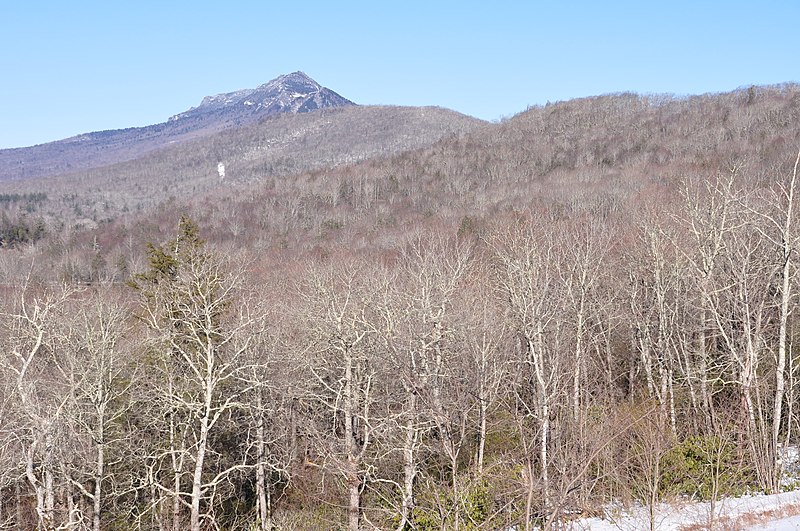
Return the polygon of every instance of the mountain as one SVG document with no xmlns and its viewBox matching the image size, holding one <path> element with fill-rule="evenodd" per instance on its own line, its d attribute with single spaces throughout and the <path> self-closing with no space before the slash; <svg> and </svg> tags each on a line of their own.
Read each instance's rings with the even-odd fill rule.
<svg viewBox="0 0 800 531">
<path fill-rule="evenodd" d="M 322 86 L 302 72 L 298 71 L 293 73 L 281 76 L 254 89 L 236 91 L 205 97 L 199 106 L 169 118 L 169 122 L 196 120 L 203 120 L 219 116 L 229 119 L 235 116 L 246 119 L 255 116 L 261 117 L 285 112 L 300 113 L 326 108 L 352 105 L 356 105 L 333 91 Z"/>
<path fill-rule="evenodd" d="M 199 106 L 174 116 L 165 122 L 148 126 L 88 133 L 66 139 L 30 147 L 0 150 L 0 181 L 63 174 L 131 160 L 162 147 L 253 123 L 268 117 L 288 113 L 306 113 L 314 110 L 356 105 L 335 92 L 322 86 L 302 72 L 294 72 L 277 78 L 254 89 L 243 90 L 204 98 Z"/>
<path fill-rule="evenodd" d="M 69 222 L 81 217 L 99 221 L 113 219 L 126 211 L 138 211 L 158 204 L 171 197 L 188 200 L 197 194 L 255 183 L 264 183 L 276 178 L 289 181 L 292 175 L 386 158 L 431 145 L 444 138 L 457 138 L 489 124 L 478 119 L 439 107 L 414 107 L 349 105 L 296 114 L 285 112 L 253 123 L 173 144 L 122 162 L 50 176 L 0 181 L 0 200 L 4 193 L 13 197 L 47 190 L 47 200 L 37 204 L 37 212 L 53 222 Z M 220 164 L 225 168 L 223 179 L 219 173 Z"/>
<path fill-rule="evenodd" d="M 645 195 L 664 201 L 676 194 L 681 180 L 710 178 L 744 161 L 752 180 L 762 180 L 786 173 L 785 165 L 800 144 L 800 85 L 787 84 L 688 97 L 618 94 L 585 98 L 534 107 L 499 123 L 488 123 L 441 108 L 350 106 L 300 114 L 285 113 L 260 122 L 162 149 L 129 162 L 42 179 L 0 182 L 0 197 L 18 198 L 13 208 L 40 216 L 48 223 L 87 226 L 115 219 L 157 219 L 152 208 L 167 201 L 161 219 L 165 220 L 176 211 L 200 204 L 210 212 L 197 217 L 219 226 L 251 227 L 253 220 L 270 220 L 248 232 L 250 240 L 276 241 L 301 227 L 312 232 L 297 232 L 298 246 L 327 223 L 349 229 L 332 233 L 340 246 L 362 245 L 355 238 L 398 238 L 414 224 L 434 222 L 471 230 L 511 212 L 530 210 L 532 204 L 547 205 L 554 212 L 606 216 L 631 208 Z M 30 197 L 46 189 L 47 198 L 30 205 Z M 219 163 L 225 167 L 225 178 L 219 176 Z"/>
</svg>

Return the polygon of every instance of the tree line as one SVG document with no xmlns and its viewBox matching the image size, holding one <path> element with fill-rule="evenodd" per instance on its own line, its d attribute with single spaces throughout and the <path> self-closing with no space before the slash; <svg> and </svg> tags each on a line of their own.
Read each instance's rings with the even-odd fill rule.
<svg viewBox="0 0 800 531">
<path fill-rule="evenodd" d="M 608 500 L 637 501 L 653 508 L 658 501 L 679 494 L 715 501 L 730 493 L 782 490 L 788 448 L 797 442 L 797 356 L 795 348 L 797 281 L 796 161 L 794 170 L 765 186 L 747 179 L 737 167 L 710 180 L 684 180 L 678 202 L 600 218 L 548 208 L 513 212 L 479 228 L 469 224 L 453 236 L 422 229 L 391 247 L 370 253 L 333 252 L 290 264 L 204 242 L 194 221 L 182 216 L 175 237 L 147 247 L 147 263 L 122 284 L 54 284 L 30 275 L 23 286 L 4 287 L 0 328 L 0 528 L 15 529 L 350 529 L 550 529 L 581 514 L 595 514 Z"/>
</svg>

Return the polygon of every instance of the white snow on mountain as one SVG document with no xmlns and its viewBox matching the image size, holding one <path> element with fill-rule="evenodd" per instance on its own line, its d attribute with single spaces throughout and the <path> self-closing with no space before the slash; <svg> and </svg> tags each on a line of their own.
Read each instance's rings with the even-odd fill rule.
<svg viewBox="0 0 800 531">
<path fill-rule="evenodd" d="M 254 89 L 247 89 L 205 97 L 198 106 L 170 118 L 170 121 L 217 112 L 223 109 L 248 109 L 248 112 L 266 112 L 270 114 L 278 112 L 305 112 L 319 108 L 352 105 L 354 103 L 323 87 L 304 73 L 299 71 L 280 76 Z"/>
</svg>

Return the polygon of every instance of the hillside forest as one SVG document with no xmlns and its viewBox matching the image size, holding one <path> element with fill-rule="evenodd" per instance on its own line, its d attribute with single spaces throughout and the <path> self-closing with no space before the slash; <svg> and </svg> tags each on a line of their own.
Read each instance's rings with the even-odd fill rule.
<svg viewBox="0 0 800 531">
<path fill-rule="evenodd" d="M 289 119 L 277 118 L 245 131 L 230 145 L 222 136 L 84 173 L 0 183 L 0 529 L 183 530 L 362 529 L 561 529 L 579 516 L 600 514 L 612 502 L 654 508 L 660 502 L 688 497 L 718 503 L 726 496 L 787 490 L 787 456 L 800 437 L 800 352 L 795 348 L 798 328 L 800 88 L 784 85 L 685 98 L 620 94 L 538 106 L 496 124 L 451 119 L 430 142 L 385 151 L 359 146 L 359 155 L 333 158 L 327 148 L 287 151 L 277 166 L 262 165 L 252 156 L 266 129 Z M 214 172 L 222 156 L 230 170 L 223 181 Z M 179 175 L 199 174 L 191 185 L 167 173 Z M 317 131 L 318 142 L 335 142 Z"/>
</svg>

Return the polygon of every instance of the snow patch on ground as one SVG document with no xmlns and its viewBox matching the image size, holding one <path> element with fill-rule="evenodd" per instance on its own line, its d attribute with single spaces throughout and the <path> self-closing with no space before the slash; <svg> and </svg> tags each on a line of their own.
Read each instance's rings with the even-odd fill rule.
<svg viewBox="0 0 800 531">
<path fill-rule="evenodd" d="M 792 490 L 797 489 L 800 484 L 800 449 L 796 446 L 789 446 L 785 448 L 781 447 L 779 449 L 780 460 L 783 467 L 783 475 L 781 481 L 781 485 L 787 490 Z"/>
<path fill-rule="evenodd" d="M 756 495 L 718 500 L 715 509 L 715 529 L 730 529 L 759 531 L 774 530 L 800 530 L 800 491 L 793 491 L 772 495 Z M 707 528 L 711 514 L 711 504 L 707 502 L 659 504 L 655 512 L 655 529 L 662 531 L 693 531 Z M 634 531 L 651 529 L 648 507 L 636 506 L 626 509 L 614 508 L 607 510 L 604 518 L 585 518 L 571 523 L 571 529 L 586 531 Z"/>
<path fill-rule="evenodd" d="M 795 516 L 773 521 L 763 525 L 754 526 L 749 528 L 749 531 L 795 531 L 800 530 L 800 516 Z"/>
</svg>

